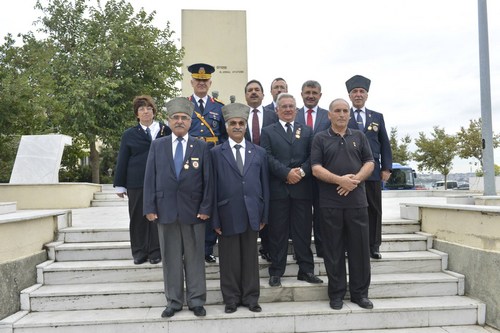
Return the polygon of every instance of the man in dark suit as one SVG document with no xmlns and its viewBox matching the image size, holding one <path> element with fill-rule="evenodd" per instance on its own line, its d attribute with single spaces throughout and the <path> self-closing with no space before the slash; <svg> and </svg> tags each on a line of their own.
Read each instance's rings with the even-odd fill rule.
<svg viewBox="0 0 500 333">
<path fill-rule="evenodd" d="M 277 96 L 282 93 L 287 93 L 288 91 L 288 87 L 286 82 L 283 78 L 279 77 L 280 78 L 276 78 L 272 81 L 271 86 L 270 92 L 273 98 L 273 100 L 270 104 L 265 106 L 264 109 L 276 112 L 276 104 Z"/>
<path fill-rule="evenodd" d="M 392 165 L 392 153 L 389 138 L 386 130 L 384 118 L 381 113 L 367 109 L 365 105 L 367 99 L 371 81 L 367 78 L 360 75 L 355 75 L 346 81 L 346 85 L 352 105 L 350 113 L 349 128 L 358 129 L 365 133 L 370 145 L 373 155 L 375 163 L 375 167 L 371 176 L 365 181 L 368 204 L 370 243 L 370 254 L 372 258 L 377 259 L 383 258 L 380 252 L 382 223 L 382 181 L 387 181 L 391 175 Z"/>
<path fill-rule="evenodd" d="M 156 106 L 151 96 L 143 95 L 134 98 L 133 104 L 134 114 L 139 124 L 126 130 L 122 137 L 115 171 L 114 186 L 119 197 L 128 196 L 128 203 L 130 223 L 129 227 L 131 251 L 135 265 L 141 264 L 149 260 L 150 264 L 158 264 L 161 260 L 157 226 L 147 222 L 143 214 L 143 193 L 144 177 L 147 158 L 150 148 L 151 142 L 156 139 L 170 134 L 171 130 L 163 123 L 154 120 L 157 110 Z"/>
<path fill-rule="evenodd" d="M 144 214 L 149 221 L 156 221 L 158 225 L 167 306 L 163 312 L 161 317 L 170 317 L 182 309 L 184 301 L 184 275 L 185 273 L 187 305 L 196 316 L 205 316 L 206 288 L 204 250 L 205 226 L 212 212 L 213 200 L 213 183 L 211 159 L 207 143 L 193 138 L 188 133 L 194 107 L 187 98 L 175 98 L 167 103 L 167 113 L 173 134 L 163 138 L 153 141 L 147 161 L 144 188 Z"/>
<path fill-rule="evenodd" d="M 276 112 L 266 109 L 261 105 L 264 97 L 263 88 L 260 82 L 256 80 L 250 80 L 245 87 L 245 97 L 247 104 L 250 108 L 250 112 L 247 125 L 248 129 L 245 133 L 245 139 L 257 145 L 260 145 L 260 139 L 262 128 L 278 121 L 278 118 Z M 264 227 L 260 232 L 259 235 L 261 239 L 261 246 L 258 248 L 262 258 L 270 262 L 271 258 L 269 252 L 268 228 Z"/>
<path fill-rule="evenodd" d="M 305 105 L 297 111 L 296 121 L 313 129 L 313 136 L 322 131 L 328 129 L 331 124 L 328 117 L 328 111 L 319 107 L 318 104 L 322 95 L 320 83 L 311 79 L 302 84 L 301 96 Z M 321 216 L 319 206 L 319 192 L 317 180 L 313 177 L 312 183 L 313 187 L 313 221 L 314 241 L 317 257 L 323 257 L 321 233 Z"/>
<path fill-rule="evenodd" d="M 288 240 L 290 229 L 299 271 L 296 279 L 306 281 L 310 283 L 322 283 L 323 281 L 314 275 L 314 263 L 311 249 L 312 213 L 312 193 L 310 157 L 310 153 L 312 138 L 312 130 L 306 126 L 294 121 L 297 113 L 296 102 L 293 96 L 283 92 L 277 99 L 277 113 L 280 121 L 262 129 L 261 146 L 266 149 L 269 161 L 271 201 L 269 216 L 269 228 L 270 251 L 272 262 L 269 268 L 269 285 L 275 287 L 281 286 L 281 278 L 285 272 L 288 246 Z"/>
<path fill-rule="evenodd" d="M 234 313 L 240 304 L 248 307 L 251 312 L 262 312 L 258 301 L 260 293 L 258 256 L 257 251 L 257 240 L 258 232 L 267 224 L 269 204 L 269 187 L 268 162 L 265 150 L 244 138 L 249 111 L 248 106 L 240 103 L 232 103 L 222 108 L 229 137 L 228 141 L 211 149 L 215 178 L 215 207 L 212 222 L 215 230 L 219 237 L 220 282 L 226 313 Z"/>
<path fill-rule="evenodd" d="M 196 63 L 189 66 L 188 70 L 191 74 L 191 84 L 193 88 L 193 93 L 188 99 L 193 103 L 194 109 L 189 135 L 196 138 L 207 142 L 210 148 L 227 140 L 227 134 L 221 108 L 225 104 L 207 94 L 212 84 L 212 73 L 216 70 L 213 66 L 203 63 Z M 215 263 L 216 259 L 212 252 L 217 239 L 215 232 L 207 225 L 205 240 L 205 261 L 208 263 Z"/>
</svg>

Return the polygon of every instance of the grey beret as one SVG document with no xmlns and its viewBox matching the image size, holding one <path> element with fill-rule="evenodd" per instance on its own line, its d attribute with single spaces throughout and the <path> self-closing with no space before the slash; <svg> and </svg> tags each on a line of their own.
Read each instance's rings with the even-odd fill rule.
<svg viewBox="0 0 500 333">
<path fill-rule="evenodd" d="M 232 103 L 226 105 L 222 107 L 222 111 L 224 118 L 226 121 L 229 119 L 237 117 L 247 120 L 249 115 L 250 110 L 249 106 L 246 105 L 241 103 Z"/>
<path fill-rule="evenodd" d="M 166 103 L 167 112 L 166 110 L 166 112 L 168 117 L 170 117 L 175 114 L 178 113 L 184 113 L 191 117 L 193 113 L 194 109 L 194 104 L 186 98 L 184 97 L 178 97 L 173 99 Z"/>
</svg>

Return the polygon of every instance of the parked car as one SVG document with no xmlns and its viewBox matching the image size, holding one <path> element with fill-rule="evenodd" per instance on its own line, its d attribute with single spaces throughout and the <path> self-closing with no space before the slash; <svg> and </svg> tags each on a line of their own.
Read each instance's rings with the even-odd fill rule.
<svg viewBox="0 0 500 333">
<path fill-rule="evenodd" d="M 469 183 L 465 183 L 466 182 L 457 185 L 459 186 L 455 189 L 458 190 L 469 190 L 470 188 Z"/>
<path fill-rule="evenodd" d="M 432 186 L 433 189 L 436 190 L 443 190 L 445 189 L 444 184 L 446 182 L 442 181 L 436 181 Z M 455 181 L 447 181 L 446 184 L 446 189 L 457 189 L 458 187 L 458 183 Z"/>
</svg>

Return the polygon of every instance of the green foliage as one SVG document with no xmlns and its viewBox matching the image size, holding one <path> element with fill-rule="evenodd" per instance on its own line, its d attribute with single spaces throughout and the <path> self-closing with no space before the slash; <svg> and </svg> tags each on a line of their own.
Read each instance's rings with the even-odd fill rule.
<svg viewBox="0 0 500 333">
<path fill-rule="evenodd" d="M 407 165 L 409 161 L 411 161 L 412 157 L 412 153 L 408 149 L 410 142 L 411 144 L 411 139 L 408 134 L 399 140 L 402 143 L 398 144 L 397 127 L 392 127 L 390 134 L 390 143 L 392 152 L 392 156 L 393 162 L 402 164 L 403 165 Z"/>
<path fill-rule="evenodd" d="M 31 32 L 22 36 L 23 46 L 16 46 L 14 39 L 9 34 L 0 48 L 0 115 L 2 119 L 0 132 L 7 135 L 57 133 L 66 134 L 83 141 L 89 150 L 93 182 L 99 182 L 100 164 L 98 145 L 102 144 L 116 150 L 122 132 L 133 123 L 135 118 L 132 111 L 132 100 L 136 95 L 147 94 L 154 97 L 160 110 L 166 100 L 179 94 L 176 83 L 182 79 L 179 70 L 184 52 L 175 46 L 169 24 L 162 30 L 152 26 L 155 12 L 148 14 L 142 9 L 136 12 L 127 1 L 107 0 L 103 6 L 99 0 L 93 8 L 87 0 L 38 0 L 36 6 L 43 14 L 38 23 L 38 30 L 44 37 L 38 40 Z"/>
<path fill-rule="evenodd" d="M 495 176 L 500 176 L 500 166 L 496 164 L 494 164 L 494 172 Z M 482 177 L 484 176 L 484 172 L 483 169 L 481 169 L 476 171 L 476 176 L 478 177 Z"/>
<path fill-rule="evenodd" d="M 478 120 L 470 119 L 469 127 L 465 128 L 462 126 L 457 134 L 458 156 L 464 159 L 473 158 L 477 159 L 481 166 L 481 170 L 483 167 L 483 159 L 482 136 L 482 122 L 480 118 Z M 500 143 L 500 134 L 493 134 L 493 147 L 495 148 L 499 147 Z"/>
<path fill-rule="evenodd" d="M 420 171 L 424 170 L 437 171 L 444 175 L 445 181 L 452 168 L 452 161 L 456 154 L 456 148 L 457 140 L 455 136 L 446 134 L 445 131 L 437 126 L 435 126 L 432 134 L 432 138 L 427 138 L 423 132 L 419 132 L 419 138 L 415 140 L 415 142 L 417 149 L 413 155 L 413 159 L 417 162 L 418 170 Z"/>
<path fill-rule="evenodd" d="M 13 167 L 17 150 L 20 140 L 20 136 L 9 136 L 0 134 L 0 183 L 7 183 L 10 181 L 10 177 Z"/>
</svg>

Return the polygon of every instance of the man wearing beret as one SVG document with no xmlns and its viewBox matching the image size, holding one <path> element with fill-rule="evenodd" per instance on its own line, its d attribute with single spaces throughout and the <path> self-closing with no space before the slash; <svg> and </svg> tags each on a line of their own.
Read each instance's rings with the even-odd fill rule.
<svg viewBox="0 0 500 333">
<path fill-rule="evenodd" d="M 382 222 L 382 181 L 387 181 L 390 176 L 392 168 L 392 155 L 389 138 L 386 130 L 384 118 L 381 113 L 368 109 L 365 106 L 371 81 L 366 77 L 359 75 L 355 75 L 346 81 L 346 85 L 352 105 L 348 127 L 354 129 L 358 129 L 365 133 L 370 145 L 373 155 L 375 163 L 375 167 L 373 172 L 369 178 L 365 180 L 366 193 L 368 204 L 369 224 L 370 256 L 375 259 L 382 259 L 380 251 Z"/>
<path fill-rule="evenodd" d="M 232 103 L 222 108 L 229 137 L 228 141 L 211 149 L 215 178 L 215 202 L 212 222 L 219 239 L 220 282 L 226 313 L 234 313 L 239 305 L 247 306 L 251 312 L 258 312 L 262 310 L 258 302 L 260 292 L 257 247 L 258 233 L 268 222 L 269 196 L 268 162 L 265 149 L 245 139 L 249 107 L 240 103 Z"/>
<path fill-rule="evenodd" d="M 189 135 L 196 138 L 207 142 L 210 148 L 227 140 L 227 135 L 222 110 L 223 103 L 211 97 L 208 93 L 212 83 L 211 76 L 215 69 L 212 65 L 201 63 L 196 63 L 189 66 L 188 70 L 192 75 L 191 84 L 193 88 L 193 93 L 188 99 L 193 103 L 194 109 Z M 205 239 L 205 261 L 208 263 L 215 263 L 216 259 L 212 252 L 217 239 L 216 235 L 212 229 L 207 228 Z"/>
<path fill-rule="evenodd" d="M 146 165 L 144 188 L 144 214 L 148 220 L 158 222 L 158 229 L 163 270 L 165 293 L 168 303 L 161 317 L 172 317 L 176 312 L 181 311 L 184 303 L 184 279 L 186 282 L 186 302 L 190 310 L 197 316 L 205 316 L 206 287 L 204 254 L 205 224 L 211 225 L 208 220 L 212 213 L 213 198 L 213 183 L 211 157 L 207 143 L 193 138 L 188 132 L 194 107 L 187 98 L 175 98 L 166 104 L 169 124 L 172 134 L 152 142 Z"/>
</svg>

